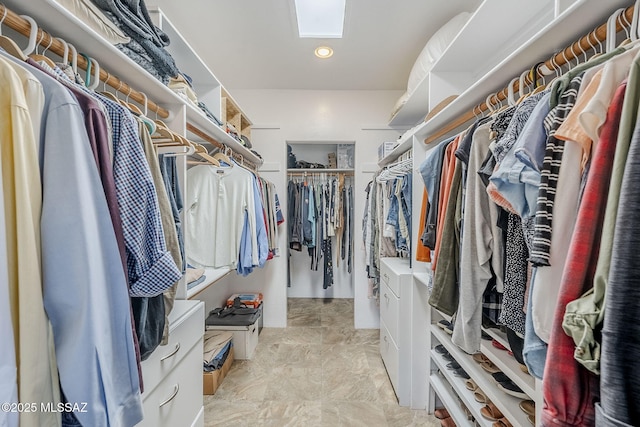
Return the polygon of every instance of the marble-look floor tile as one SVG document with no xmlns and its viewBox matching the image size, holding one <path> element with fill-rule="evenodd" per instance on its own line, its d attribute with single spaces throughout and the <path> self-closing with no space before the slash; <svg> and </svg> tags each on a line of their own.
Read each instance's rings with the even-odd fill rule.
<svg viewBox="0 0 640 427">
<path fill-rule="evenodd" d="M 247 416 L 250 414 L 257 414 L 262 403 L 258 402 L 227 400 L 220 399 L 217 395 L 211 396 L 205 396 L 204 402 L 205 416 L 205 427 L 215 427 L 236 426 L 247 427 L 255 425 L 253 418 Z"/>
<path fill-rule="evenodd" d="M 374 344 L 379 342 L 379 331 L 371 329 L 359 329 L 345 328 L 323 327 L 322 344 L 338 344 L 365 345 Z"/>
<path fill-rule="evenodd" d="M 264 399 L 268 401 L 272 400 L 281 401 L 318 400 L 321 398 L 322 372 L 322 368 L 302 368 L 280 367 L 272 369 L 269 373 L 269 384 L 264 395 Z"/>
<path fill-rule="evenodd" d="M 288 315 L 287 325 L 293 327 L 319 327 L 322 325 L 321 321 L 321 317 L 320 312 L 306 311 L 297 313 L 295 312 L 290 312 Z"/>
<path fill-rule="evenodd" d="M 259 411 L 256 415 L 257 419 L 289 419 L 310 420 L 318 420 L 321 416 L 321 403 L 318 399 L 313 401 L 294 401 L 290 402 L 274 401 L 264 401 L 261 406 Z M 307 425 L 302 422 L 298 425 Z"/>
<path fill-rule="evenodd" d="M 343 371 L 325 372 L 322 378 L 322 397 L 323 401 L 352 402 L 374 402 L 381 401 L 375 384 L 371 377 L 365 374 L 353 374 Z"/>
<path fill-rule="evenodd" d="M 322 426 L 329 426 L 360 427 L 370 427 L 387 426 L 386 418 L 383 410 L 379 404 L 370 402 L 322 402 Z"/>
<path fill-rule="evenodd" d="M 440 421 L 434 417 L 426 414 L 426 411 L 419 411 L 413 410 L 407 407 L 401 407 L 397 404 L 389 403 L 382 404 L 382 407 L 389 427 L 406 427 L 413 426 L 436 427 L 440 427 Z"/>
<path fill-rule="evenodd" d="M 364 375 L 370 373 L 369 366 L 364 351 L 356 346 L 350 345 L 335 344 L 331 345 L 321 345 L 321 356 L 323 372 L 327 373 L 336 372 L 346 372 L 352 374 L 357 374 Z"/>
<path fill-rule="evenodd" d="M 318 344 L 281 344 L 275 359 L 275 367 L 286 367 L 309 368 L 318 368 L 322 367 L 322 346 Z"/>
<path fill-rule="evenodd" d="M 254 358 L 247 361 L 236 360 L 215 396 L 205 396 L 205 426 L 241 426 L 306 427 L 327 426 L 406 427 L 413 426 L 434 427 L 440 424 L 424 411 L 416 411 L 398 406 L 397 399 L 379 352 L 379 330 L 356 330 L 353 325 L 353 299 L 292 299 L 288 301 L 289 326 L 285 328 L 263 328 Z"/>
</svg>

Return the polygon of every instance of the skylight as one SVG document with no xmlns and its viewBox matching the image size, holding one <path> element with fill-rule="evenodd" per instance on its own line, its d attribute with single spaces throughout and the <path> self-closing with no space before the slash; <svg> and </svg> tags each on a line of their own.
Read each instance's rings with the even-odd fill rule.
<svg viewBox="0 0 640 427">
<path fill-rule="evenodd" d="M 343 34 L 343 29 L 346 0 L 295 0 L 296 13 L 297 17 L 299 36 L 302 38 L 341 38 Z"/>
</svg>

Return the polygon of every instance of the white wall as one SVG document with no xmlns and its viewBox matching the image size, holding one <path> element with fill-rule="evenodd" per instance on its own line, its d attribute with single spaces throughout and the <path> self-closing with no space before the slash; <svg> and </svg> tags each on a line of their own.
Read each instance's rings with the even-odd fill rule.
<svg viewBox="0 0 640 427">
<path fill-rule="evenodd" d="M 392 108 L 397 98 L 401 95 L 401 91 L 313 91 L 291 90 L 231 90 L 232 94 L 254 124 L 251 141 L 255 149 L 263 156 L 265 164 L 260 174 L 276 184 L 282 207 L 286 212 L 286 142 L 319 141 L 354 141 L 356 165 L 354 189 L 355 205 L 353 275 L 353 293 L 355 301 L 355 315 L 354 324 L 356 328 L 379 328 L 379 311 L 375 301 L 368 299 L 368 282 L 366 277 L 361 226 L 365 200 L 365 188 L 377 166 L 377 148 L 382 142 L 395 140 L 401 133 L 386 126 Z M 265 298 L 265 326 L 286 327 L 287 261 L 286 223 L 280 229 L 281 256 L 270 261 L 264 269 L 244 278 L 233 275 L 212 287 L 202 296 L 211 307 L 219 305 L 230 291 L 261 290 Z"/>
</svg>

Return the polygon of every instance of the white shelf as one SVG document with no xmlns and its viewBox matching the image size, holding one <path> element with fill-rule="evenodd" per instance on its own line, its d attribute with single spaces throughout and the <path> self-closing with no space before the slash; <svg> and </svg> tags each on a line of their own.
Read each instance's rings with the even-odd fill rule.
<svg viewBox="0 0 640 427">
<path fill-rule="evenodd" d="M 389 125 L 393 127 L 412 126 L 424 119 L 427 114 L 429 107 L 429 74 L 427 73 L 422 80 L 410 95 L 405 103 L 390 120 Z"/>
<path fill-rule="evenodd" d="M 205 268 L 204 276 L 207 278 L 203 282 L 190 289 L 187 290 L 187 299 L 192 299 L 219 280 L 221 279 L 231 272 L 231 269 L 228 267 L 216 268 L 218 269 L 210 268 Z"/>
<path fill-rule="evenodd" d="M 449 315 L 444 313 L 432 306 L 430 306 L 431 309 L 441 317 L 449 322 L 451 322 L 452 318 L 453 317 Z"/>
<path fill-rule="evenodd" d="M 428 287 L 430 282 L 430 278 L 431 276 L 429 273 L 425 272 L 419 273 L 414 271 L 413 275 L 415 280 L 417 281 L 426 287 Z"/>
<path fill-rule="evenodd" d="M 460 365 L 476 383 L 485 394 L 514 426 L 524 426 L 529 425 L 527 415 L 518 407 L 521 399 L 508 395 L 499 389 L 491 376 L 481 368 L 479 364 L 474 361 L 472 357 L 464 352 L 451 342 L 451 338 L 436 325 L 432 324 L 430 328 L 433 336 L 437 341 L 441 343 Z"/>
<path fill-rule="evenodd" d="M 506 334 L 502 333 L 499 329 L 493 328 L 482 328 L 482 330 L 509 350 L 510 350 L 510 345 L 507 338 Z"/>
<path fill-rule="evenodd" d="M 431 359 L 439 369 L 441 373 L 455 392 L 457 396 L 462 400 L 464 404 L 472 413 L 480 425 L 486 427 L 491 427 L 493 423 L 483 417 L 482 416 L 480 410 L 485 405 L 476 401 L 472 392 L 467 389 L 464 378 L 456 377 L 450 369 L 446 366 L 449 362 L 440 354 L 438 354 L 435 350 L 431 350 Z M 459 404 L 455 406 L 459 408 Z M 463 418 L 466 419 L 466 414 Z"/>
<path fill-rule="evenodd" d="M 127 56 L 105 40 L 98 34 L 54 0 L 28 0 L 8 0 L 3 3 L 17 13 L 28 15 L 35 19 L 38 25 L 55 37 L 60 37 L 75 46 L 78 52 L 82 52 L 94 58 L 114 76 L 121 78 L 135 89 L 146 94 L 150 100 L 162 105 L 175 104 L 182 105 L 185 101 L 155 78 Z"/>
<path fill-rule="evenodd" d="M 413 139 L 410 135 L 409 137 L 405 139 L 400 141 L 399 145 L 396 146 L 388 155 L 383 158 L 378 162 L 378 166 L 381 168 L 397 160 L 400 156 L 408 151 L 412 148 Z"/>
<path fill-rule="evenodd" d="M 437 374 L 432 374 L 429 378 L 429 382 L 445 407 L 455 422 L 456 426 L 461 427 L 466 426 L 470 427 L 474 425 L 468 420 L 466 415 L 460 406 L 456 395 L 449 384 L 442 377 Z M 489 423 L 487 427 L 492 426 Z"/>
<path fill-rule="evenodd" d="M 484 0 L 460 32 L 432 68 L 432 72 L 450 71 L 461 72 L 469 72 L 476 75 L 483 72 L 484 64 L 495 64 L 505 58 L 495 56 L 502 55 L 506 52 L 511 52 L 528 40 L 541 28 L 554 17 L 554 0 L 523 1 L 503 0 Z M 498 19 L 501 25 L 494 25 Z"/>
<path fill-rule="evenodd" d="M 393 273 L 399 276 L 407 274 L 412 274 L 412 272 L 408 258 L 392 257 L 383 257 L 380 261 L 381 265 L 382 263 L 386 264 Z"/>
<path fill-rule="evenodd" d="M 605 21 L 610 14 L 618 8 L 631 5 L 629 0 L 579 0 L 570 6 L 554 20 L 550 22 L 528 41 L 522 45 L 485 75 L 479 79 L 450 104 L 428 121 L 419 126 L 415 131 L 415 136 L 421 139 L 428 137 L 439 129 L 485 100 L 488 95 L 504 88 L 513 78 L 518 76 L 537 62 L 549 59 L 551 55 L 575 41 L 578 37 L 586 34 Z"/>
<path fill-rule="evenodd" d="M 303 172 L 316 174 L 321 173 L 353 173 L 355 169 L 340 169 L 336 168 L 332 169 L 314 168 L 293 168 L 291 169 L 287 169 L 287 173 L 299 172 Z"/>
<path fill-rule="evenodd" d="M 192 124 L 222 144 L 226 145 L 235 152 L 242 155 L 246 159 L 257 165 L 262 165 L 263 160 L 241 144 L 235 139 L 228 134 L 220 127 L 209 119 L 202 111 L 187 102 L 187 122 Z M 198 139 L 198 137 L 192 134 L 192 139 Z M 207 141 L 198 141 L 207 144 Z"/>
<path fill-rule="evenodd" d="M 167 51 L 171 54 L 179 68 L 182 66 L 181 70 L 192 78 L 192 82 L 195 88 L 199 90 L 199 86 L 206 86 L 213 87 L 220 86 L 220 83 L 213 73 L 178 30 L 161 10 L 156 6 L 148 6 L 149 14 L 156 26 L 166 33 L 170 40 L 170 44 L 166 47 Z"/>
<path fill-rule="evenodd" d="M 514 357 L 508 354 L 507 350 L 502 350 L 494 347 L 490 341 L 483 340 L 481 344 L 481 352 L 486 356 L 503 372 L 510 377 L 513 382 L 519 387 L 529 396 L 533 399 L 535 398 L 535 379 L 521 370 L 518 363 Z"/>
</svg>

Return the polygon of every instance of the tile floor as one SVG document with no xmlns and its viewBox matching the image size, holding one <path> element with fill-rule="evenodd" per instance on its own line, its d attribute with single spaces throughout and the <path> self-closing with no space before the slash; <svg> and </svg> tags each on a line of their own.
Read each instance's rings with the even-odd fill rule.
<svg viewBox="0 0 640 427">
<path fill-rule="evenodd" d="M 401 427 L 416 426 L 435 427 L 441 424 L 424 411 L 416 411 L 399 406 L 378 351 L 379 330 L 357 330 L 353 328 L 353 299 L 288 299 L 288 328 L 264 328 L 254 357 L 251 361 L 236 361 L 215 396 L 205 396 L 205 426 L 272 426 L 276 427 L 293 426 L 297 427 L 332 426 Z"/>
</svg>

